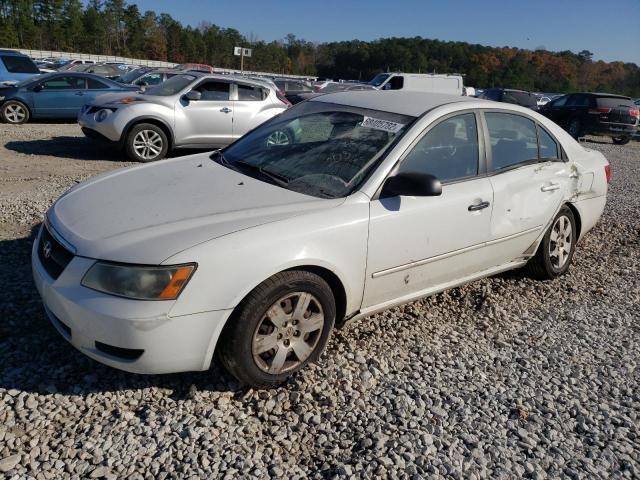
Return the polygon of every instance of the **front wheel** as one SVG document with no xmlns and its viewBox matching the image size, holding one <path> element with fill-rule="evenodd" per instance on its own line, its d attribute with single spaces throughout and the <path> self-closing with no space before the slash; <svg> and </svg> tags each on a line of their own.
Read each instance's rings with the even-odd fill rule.
<svg viewBox="0 0 640 480">
<path fill-rule="evenodd" d="M 623 145 L 628 144 L 631 139 L 631 137 L 629 136 L 623 136 L 619 137 L 613 137 L 612 140 L 614 144 L 619 145 Z"/>
<path fill-rule="evenodd" d="M 128 156 L 132 161 L 149 162 L 159 160 L 166 156 L 168 149 L 168 140 L 164 131 L 156 125 L 143 123 L 134 126 L 130 131 L 127 136 L 125 144 L 125 149 Z"/>
<path fill-rule="evenodd" d="M 326 344 L 335 321 L 336 310 L 335 301 L 330 286 L 320 277 L 307 271 L 286 271 L 275 275 L 255 288 L 241 304 L 229 321 L 220 340 L 219 354 L 224 367 L 243 383 L 255 387 L 269 387 L 282 383 L 290 376 L 318 358 Z"/>
<path fill-rule="evenodd" d="M 29 120 L 30 116 L 30 112 L 26 105 L 21 102 L 13 100 L 9 100 L 3 104 L 0 110 L 0 116 L 4 122 L 12 124 L 21 124 L 25 123 Z"/>
<path fill-rule="evenodd" d="M 563 206 L 557 214 L 539 246 L 535 256 L 528 262 L 527 266 L 530 273 L 536 278 L 541 280 L 552 279 L 556 278 L 564 274 L 568 270 L 574 254 L 577 240 L 577 232 L 575 219 L 573 213 L 569 207 Z"/>
</svg>

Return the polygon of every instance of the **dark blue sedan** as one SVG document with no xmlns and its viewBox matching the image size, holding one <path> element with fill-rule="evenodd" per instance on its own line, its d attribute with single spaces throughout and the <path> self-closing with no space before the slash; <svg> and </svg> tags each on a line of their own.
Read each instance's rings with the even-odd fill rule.
<svg viewBox="0 0 640 480">
<path fill-rule="evenodd" d="M 5 122 L 13 124 L 19 124 L 27 122 L 30 118 L 55 119 L 75 119 L 83 105 L 91 102 L 100 94 L 121 92 L 125 94 L 136 91 L 139 87 L 124 85 L 93 74 L 66 72 L 61 72 L 42 75 L 21 82 L 12 86 L 0 86 L 0 119 Z"/>
</svg>

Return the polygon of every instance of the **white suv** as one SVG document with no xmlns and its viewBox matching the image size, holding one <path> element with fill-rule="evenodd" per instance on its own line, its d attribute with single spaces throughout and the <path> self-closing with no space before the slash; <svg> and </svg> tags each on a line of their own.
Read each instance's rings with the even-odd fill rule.
<svg viewBox="0 0 640 480">
<path fill-rule="evenodd" d="M 135 161 L 149 162 L 161 159 L 173 148 L 217 148 L 226 146 L 263 122 L 285 110 L 288 105 L 281 100 L 277 91 L 263 82 L 238 77 L 193 73 L 189 72 L 174 77 L 161 84 L 134 95 L 106 95 L 98 97 L 93 103 L 83 107 L 79 116 L 79 123 L 86 136 L 116 143 L 123 147 L 130 158 Z"/>
</svg>

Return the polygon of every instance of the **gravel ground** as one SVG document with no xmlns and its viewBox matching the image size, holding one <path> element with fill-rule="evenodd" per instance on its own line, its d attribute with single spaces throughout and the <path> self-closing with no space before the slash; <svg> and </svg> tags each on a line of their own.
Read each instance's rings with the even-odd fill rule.
<svg viewBox="0 0 640 480">
<path fill-rule="evenodd" d="M 552 282 L 535 282 L 516 272 L 487 279 L 350 324 L 335 333 L 321 362 L 294 377 L 288 385 L 271 391 L 245 390 L 215 364 L 209 372 L 162 376 L 136 376 L 102 366 L 70 348 L 48 323 L 31 280 L 29 261 L 32 232 L 42 213 L 65 188 L 88 176 L 123 165 L 117 152 L 99 151 L 82 138 L 76 125 L 0 126 L 0 290 L 0 474 L 10 478 L 202 478 L 206 477 L 453 478 L 627 478 L 640 477 L 640 143 L 623 146 L 592 142 L 590 146 L 603 151 L 612 164 L 613 178 L 608 205 L 602 221 L 578 246 L 574 264 L 567 276 Z"/>
</svg>

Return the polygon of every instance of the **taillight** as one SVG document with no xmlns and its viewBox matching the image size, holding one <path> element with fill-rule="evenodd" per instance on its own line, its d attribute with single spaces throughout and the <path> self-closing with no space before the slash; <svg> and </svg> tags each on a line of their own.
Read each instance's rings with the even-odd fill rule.
<svg viewBox="0 0 640 480">
<path fill-rule="evenodd" d="M 604 167 L 605 169 L 605 174 L 607 183 L 610 183 L 611 179 L 611 168 L 609 164 Z"/>
<path fill-rule="evenodd" d="M 279 100 L 289 107 L 290 106 L 292 106 L 292 103 L 286 98 L 282 92 L 283 91 L 278 90 L 277 92 L 276 90 L 276 95 Z"/>
<path fill-rule="evenodd" d="M 640 118 L 640 110 L 636 109 L 630 109 L 629 112 L 631 116 L 636 118 Z"/>
<path fill-rule="evenodd" d="M 596 109 L 591 109 L 590 108 L 589 113 L 594 114 L 606 113 L 610 113 L 611 109 L 612 108 L 594 108 Z"/>
</svg>

